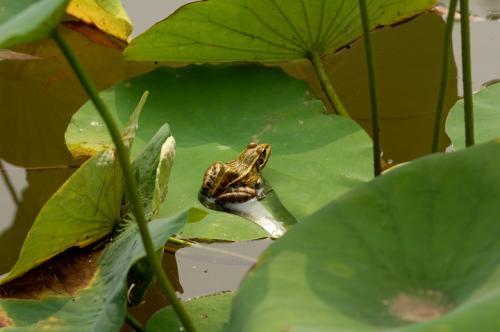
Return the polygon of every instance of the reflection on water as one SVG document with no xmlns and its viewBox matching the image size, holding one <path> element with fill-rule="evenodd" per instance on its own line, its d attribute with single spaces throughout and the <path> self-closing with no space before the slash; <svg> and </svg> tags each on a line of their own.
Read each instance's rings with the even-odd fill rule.
<svg viewBox="0 0 500 332">
<path fill-rule="evenodd" d="M 0 238 L 4 232 L 13 225 L 18 205 L 23 191 L 28 184 L 26 180 L 26 173 L 24 169 L 10 164 L 1 160 L 0 161 L 0 173 L 1 177 L 0 182 L 0 209 L 2 216 L 0 220 Z"/>
<path fill-rule="evenodd" d="M 500 55 L 500 26 L 498 22 L 500 19 L 500 1 L 496 0 L 476 0 L 469 2 L 471 18 L 470 32 L 471 44 L 472 72 L 472 82 L 474 91 L 481 89 L 482 85 L 486 82 L 500 78 L 500 66 L 496 65 Z M 454 26 L 453 35 L 453 48 L 457 64 L 458 78 L 458 93 L 461 97 L 463 91 L 461 79 L 462 79 L 461 50 L 459 12 L 455 16 L 456 21 Z M 443 6 L 447 6 L 450 1 L 443 1 Z M 443 16 L 448 12 L 443 11 Z"/>
<path fill-rule="evenodd" d="M 487 19 L 493 21 L 500 21 L 500 11 L 496 11 L 486 16 Z"/>
<path fill-rule="evenodd" d="M 500 79 L 495 79 L 485 82 L 481 85 L 481 89 L 488 87 L 492 85 L 500 83 Z"/>
<path fill-rule="evenodd" d="M 0 274 L 7 272 L 14 264 L 17 259 L 21 246 L 28 231 L 42 206 L 65 180 L 73 173 L 74 169 L 69 168 L 41 169 L 31 170 L 13 166 L 2 160 L 0 173 L 2 174 L 0 181 L 0 209 L 1 213 L 0 224 L 0 251 L 2 259 L 0 261 Z"/>
<path fill-rule="evenodd" d="M 224 243 L 202 244 L 201 246 L 187 247 L 180 250 L 176 253 L 179 275 L 184 292 L 185 293 L 179 294 L 182 299 L 186 299 L 202 295 L 206 295 L 227 290 L 236 290 L 241 280 L 250 267 L 256 262 L 257 258 L 260 254 L 272 241 L 268 239 L 263 240 L 251 241 L 236 243 Z"/>
<path fill-rule="evenodd" d="M 469 2 L 469 6 L 470 14 L 474 16 L 478 16 L 483 17 L 487 19 L 493 20 L 497 19 L 500 14 L 500 1 L 496 0 L 475 0 Z M 449 0 L 440 1 L 440 5 L 447 7 L 449 4 Z M 459 12 L 459 5 L 457 8 Z"/>
<path fill-rule="evenodd" d="M 500 78 L 500 67 L 497 60 L 500 59 L 500 23 L 495 21 L 479 22 L 471 23 L 470 29 L 471 37 L 472 78 L 472 83 L 473 91 L 478 91 L 484 83 L 493 80 Z M 461 97 L 462 93 L 462 63 L 459 55 L 461 51 L 460 34 L 460 23 L 455 23 L 453 34 L 453 50 L 456 55 L 458 82 L 458 92 Z"/>
<path fill-rule="evenodd" d="M 262 251 L 273 242 L 268 239 L 235 243 L 224 243 L 196 244 L 176 250 L 167 247 L 164 257 L 163 266 L 179 297 L 184 301 L 194 297 L 218 293 L 224 291 L 232 291 L 237 290 L 242 279 L 249 269 L 254 265 Z M 140 306 L 128 308 L 132 315 L 144 323 L 150 315 L 163 306 L 168 305 L 166 300 L 156 284 L 147 295 Z M 121 331 L 132 331 L 127 325 Z"/>
</svg>

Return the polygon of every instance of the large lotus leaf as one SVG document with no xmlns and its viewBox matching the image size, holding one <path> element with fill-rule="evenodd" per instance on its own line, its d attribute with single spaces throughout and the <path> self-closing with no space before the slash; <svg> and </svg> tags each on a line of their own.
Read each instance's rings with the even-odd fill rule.
<svg viewBox="0 0 500 332">
<path fill-rule="evenodd" d="M 339 0 L 209 0 L 186 5 L 165 20 L 160 22 L 132 41 L 125 53 L 127 60 L 140 61 L 220 62 L 248 60 L 253 61 L 277 61 L 298 59 L 308 57 L 309 52 L 330 53 L 348 44 L 362 35 L 362 28 L 357 1 Z M 394 23 L 416 14 L 429 8 L 434 4 L 435 0 L 407 0 L 401 1 L 380 0 L 368 2 L 368 11 L 372 27 Z"/>
<path fill-rule="evenodd" d="M 229 318 L 229 314 L 231 306 L 231 301 L 233 297 L 233 293 L 227 292 L 225 293 L 194 298 L 184 302 L 184 306 L 191 318 L 197 330 L 205 332 L 222 332 Z M 149 319 L 146 330 L 148 332 L 177 331 L 181 330 L 182 326 L 179 321 L 172 307 L 168 306 L 159 310 Z"/>
<path fill-rule="evenodd" d="M 94 25 L 103 31 L 124 41 L 126 41 L 132 30 L 132 24 L 124 8 L 123 8 L 120 0 L 72 0 L 67 8 L 67 13 L 89 24 Z"/>
<path fill-rule="evenodd" d="M 119 221 L 122 196 L 122 178 L 121 169 L 115 159 L 113 150 L 106 150 L 96 155 L 79 168 L 58 190 L 47 202 L 39 213 L 24 242 L 18 261 L 6 277 L 0 280 L 1 284 L 13 279 L 69 248 L 75 246 L 83 247 L 110 233 L 114 226 Z"/>
<path fill-rule="evenodd" d="M 151 93 L 141 118 L 133 154 L 154 134 L 161 124 L 168 122 L 177 141 L 176 160 L 172 169 L 169 187 L 169 199 L 160 206 L 160 216 L 167 216 L 193 206 L 200 206 L 197 196 L 205 169 L 215 161 L 230 161 L 253 140 L 272 144 L 272 155 L 264 171 L 264 176 L 274 189 L 284 206 L 297 218 L 301 218 L 315 211 L 336 196 L 371 177 L 371 141 L 364 131 L 351 120 L 323 114 L 323 104 L 311 97 L 305 83 L 288 77 L 279 70 L 256 67 L 214 68 L 206 67 L 191 67 L 182 69 L 161 69 L 146 75 L 124 82 L 101 94 L 117 120 L 122 124 L 127 117 L 132 103 L 146 87 Z M 265 236 L 265 232 L 255 225 L 236 216 L 221 212 L 210 211 L 208 217 L 197 223 L 188 224 L 180 234 L 185 237 L 236 240 L 249 239 Z M 107 134 L 101 128 L 90 125 L 100 120 L 92 104 L 88 103 L 73 117 L 66 135 L 67 144 L 74 153 L 110 144 Z"/>
<path fill-rule="evenodd" d="M 500 137 L 500 82 L 477 92 L 473 95 L 474 117 L 474 131 L 476 144 L 485 142 L 495 138 Z M 465 147 L 465 134 L 464 111 L 464 105 L 463 100 L 459 100 L 452 108 L 448 116 L 446 124 L 446 130 L 452 141 L 454 147 L 459 148 Z"/>
<path fill-rule="evenodd" d="M 242 283 L 234 303 L 230 321 L 230 331 L 447 331 L 493 331 L 498 329 L 500 319 L 497 313 L 500 306 L 500 224 L 498 220 L 500 213 L 500 141 L 492 142 L 449 154 L 437 154 L 409 163 L 352 190 L 309 217 L 272 245 L 261 257 L 256 267 Z"/>
<path fill-rule="evenodd" d="M 59 23 L 65 12 L 66 6 L 69 0 L 17 0 L 13 1 L 9 0 L 1 0 L 0 5 L 0 48 L 9 48 L 21 44 L 45 38 L 49 36 Z"/>
<path fill-rule="evenodd" d="M 89 285 L 73 296 L 66 295 L 55 297 L 49 297 L 38 300 L 0 299 L 0 326 L 12 326 L 12 328 L 6 328 L 5 331 L 38 331 L 42 330 L 59 331 L 118 331 L 123 324 L 126 310 L 127 295 L 126 288 L 126 278 L 127 272 L 134 262 L 145 256 L 142 240 L 135 224 L 131 223 L 123 231 L 103 252 L 96 272 Z M 170 218 L 152 221 L 148 226 L 156 249 L 161 248 L 169 237 L 179 229 L 187 220 L 188 212 Z"/>
</svg>

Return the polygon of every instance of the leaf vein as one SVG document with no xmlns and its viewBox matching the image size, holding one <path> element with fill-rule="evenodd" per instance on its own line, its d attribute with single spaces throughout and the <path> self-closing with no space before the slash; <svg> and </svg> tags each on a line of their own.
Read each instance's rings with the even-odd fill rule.
<svg viewBox="0 0 500 332">
<path fill-rule="evenodd" d="M 265 27 L 271 32 L 283 39 L 289 42 L 295 46 L 300 50 L 298 51 L 303 51 L 302 46 L 294 40 L 288 37 L 284 34 L 280 32 L 265 22 L 265 21 L 259 14 L 249 7 L 245 5 L 240 5 L 236 3 L 228 3 L 228 4 L 244 9 L 248 11 Z"/>
<path fill-rule="evenodd" d="M 204 45 L 205 46 L 226 49 L 236 51 L 246 52 L 253 53 L 261 54 L 276 55 L 280 55 L 284 57 L 285 59 L 286 55 L 295 54 L 295 53 L 290 52 L 288 53 L 275 51 L 263 50 L 259 50 L 249 49 L 238 47 L 234 47 L 223 45 L 213 43 L 209 43 L 197 40 L 193 38 L 171 32 L 166 32 L 169 34 L 175 37 L 185 39 L 190 41 L 194 44 Z"/>
<path fill-rule="evenodd" d="M 200 12 L 192 9 L 195 12 L 206 19 L 206 23 L 207 22 L 211 24 L 222 28 L 251 39 L 257 39 L 272 46 L 286 50 L 290 51 L 299 52 L 301 51 L 299 50 L 282 45 L 279 44 L 266 39 L 260 36 L 254 35 L 223 24 L 212 19 L 203 13 Z"/>
<path fill-rule="evenodd" d="M 346 0 L 342 0 L 342 2 L 339 7 L 335 14 L 335 15 L 329 23 L 325 31 L 325 34 L 321 37 L 320 38 L 319 42 L 321 45 L 325 45 L 324 42 L 327 35 L 330 34 L 330 31 L 336 22 L 339 15 L 342 10 L 343 10 Z"/>
<path fill-rule="evenodd" d="M 306 46 L 306 43 L 295 26 L 293 24 L 289 18 L 283 11 L 281 7 L 279 7 L 275 1 L 276 0 L 270 0 L 271 2 L 288 24 L 297 36 L 304 46 Z"/>
<path fill-rule="evenodd" d="M 312 40 L 312 35 L 311 28 L 309 20 L 309 16 L 307 12 L 307 9 L 305 5 L 304 0 L 301 0 L 302 8 L 303 8 L 304 16 L 308 33 L 309 41 L 309 48 L 311 48 L 313 43 Z"/>
</svg>

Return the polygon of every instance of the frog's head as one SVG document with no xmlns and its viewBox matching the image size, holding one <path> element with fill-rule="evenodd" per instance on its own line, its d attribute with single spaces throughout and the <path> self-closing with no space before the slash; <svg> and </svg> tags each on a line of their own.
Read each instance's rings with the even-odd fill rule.
<svg viewBox="0 0 500 332">
<path fill-rule="evenodd" d="M 248 145 L 246 150 L 241 153 L 240 157 L 240 161 L 248 166 L 253 167 L 255 166 L 259 172 L 265 166 L 270 156 L 271 152 L 271 145 L 267 144 L 258 144 L 251 141 Z"/>
</svg>

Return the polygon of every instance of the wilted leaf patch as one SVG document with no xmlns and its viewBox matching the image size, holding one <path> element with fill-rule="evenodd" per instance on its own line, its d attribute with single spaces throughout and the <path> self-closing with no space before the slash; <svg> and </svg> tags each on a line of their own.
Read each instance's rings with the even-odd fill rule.
<svg viewBox="0 0 500 332">
<path fill-rule="evenodd" d="M 34 269 L 29 271 L 24 275 L 12 281 L 0 286 L 0 298 L 36 299 L 39 300 L 46 297 L 59 295 L 60 296 L 73 296 L 80 290 L 88 286 L 96 272 L 98 265 L 99 258 L 102 253 L 102 248 L 96 250 L 94 246 L 83 248 L 72 248 L 49 260 L 40 266 Z"/>
</svg>

